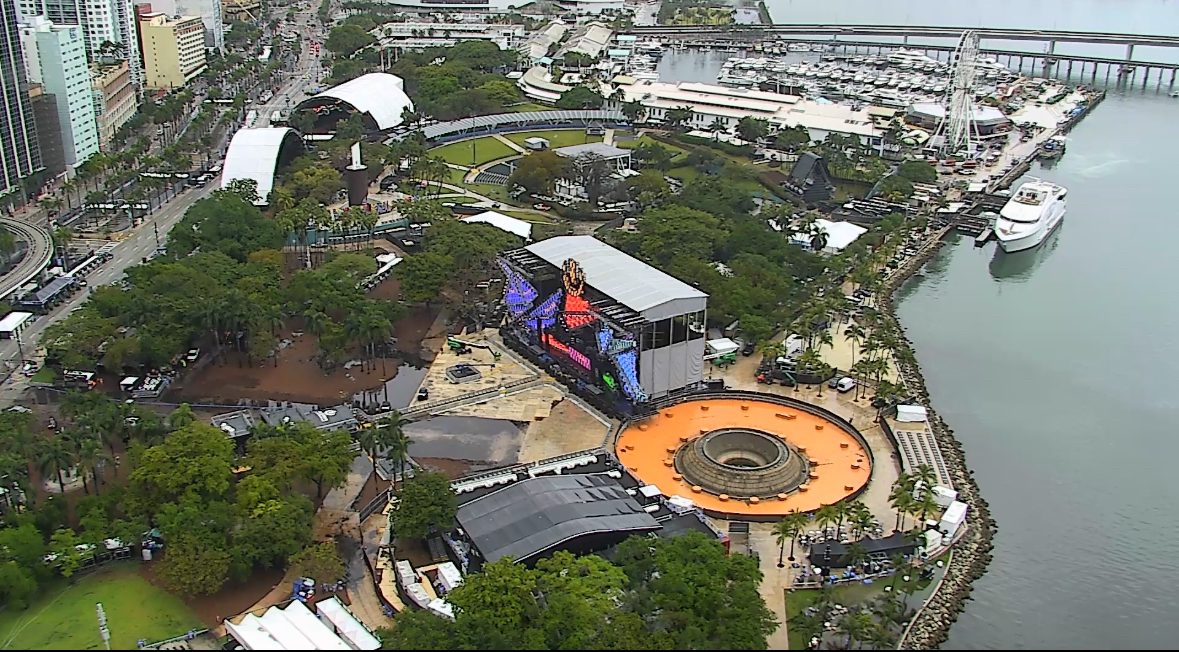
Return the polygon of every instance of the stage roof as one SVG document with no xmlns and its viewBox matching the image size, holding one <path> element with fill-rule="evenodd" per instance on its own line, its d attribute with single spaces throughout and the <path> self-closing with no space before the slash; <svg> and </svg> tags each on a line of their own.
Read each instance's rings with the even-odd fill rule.
<svg viewBox="0 0 1179 652">
<path fill-rule="evenodd" d="M 670 317 L 705 310 L 707 303 L 707 294 L 590 236 L 564 236 L 547 239 L 524 248 L 560 269 L 568 258 L 575 260 L 583 271 L 588 285 L 641 315 L 649 321 L 656 321 Z"/>
<path fill-rule="evenodd" d="M 614 532 L 643 532 L 659 530 L 660 526 L 616 480 L 604 475 L 561 475 L 539 477 L 521 481 L 478 498 L 460 507 L 456 519 L 487 561 L 492 562 L 509 556 L 518 561 L 527 559 L 563 543 L 590 534 Z"/>
<path fill-rule="evenodd" d="M 404 81 L 399 77 L 386 73 L 370 73 L 326 90 L 300 103 L 298 110 L 305 105 L 323 104 L 316 100 L 333 99 L 343 101 L 358 112 L 370 114 L 380 131 L 399 126 L 402 121 L 402 113 L 405 108 L 413 109 L 413 104 L 404 91 Z"/>
<path fill-rule="evenodd" d="M 423 136 L 428 140 L 468 131 L 477 131 L 512 126 L 522 126 L 540 123 L 547 124 L 573 124 L 598 122 L 615 123 L 625 122 L 626 118 L 619 109 L 610 110 L 566 110 L 521 112 L 486 115 L 429 125 L 422 129 Z"/>
<path fill-rule="evenodd" d="M 221 177 L 221 187 L 226 188 L 233 181 L 239 179 L 249 179 L 257 182 L 258 204 L 264 206 L 273 187 L 280 155 L 284 147 L 293 147 L 302 148 L 302 142 L 296 131 L 288 127 L 242 128 L 233 135 L 228 148 Z"/>
</svg>

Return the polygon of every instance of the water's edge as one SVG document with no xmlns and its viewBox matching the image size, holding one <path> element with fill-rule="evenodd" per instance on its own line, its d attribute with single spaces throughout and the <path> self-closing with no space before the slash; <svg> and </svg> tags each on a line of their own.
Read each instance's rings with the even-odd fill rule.
<svg viewBox="0 0 1179 652">
<path fill-rule="evenodd" d="M 955 439 L 953 432 L 930 405 L 929 395 L 918 364 L 910 364 L 896 360 L 899 378 L 913 397 L 927 409 L 929 426 L 937 442 L 958 494 L 958 499 L 968 505 L 967 531 L 956 544 L 942 581 L 923 607 L 917 613 L 899 642 L 898 649 L 934 649 L 947 639 L 950 628 L 964 610 L 972 589 L 972 583 L 983 575 L 992 559 L 993 539 L 998 527 L 991 517 L 987 502 L 981 495 L 972 472 L 967 468 L 962 445 Z M 915 351 L 895 313 L 895 295 L 898 289 L 940 251 L 951 228 L 940 235 L 937 244 L 930 247 L 889 279 L 880 296 L 885 298 L 880 310 L 897 325 L 902 347 L 915 355 L 909 359 L 916 359 Z"/>
</svg>

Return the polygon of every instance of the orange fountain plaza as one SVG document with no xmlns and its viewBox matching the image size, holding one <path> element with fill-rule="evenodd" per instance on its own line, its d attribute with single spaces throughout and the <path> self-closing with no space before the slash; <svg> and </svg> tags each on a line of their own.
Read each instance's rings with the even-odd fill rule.
<svg viewBox="0 0 1179 652">
<path fill-rule="evenodd" d="M 768 397 L 764 400 L 746 397 L 691 400 L 660 409 L 658 415 L 622 430 L 617 440 L 616 453 L 621 463 L 644 483 L 656 485 L 663 494 L 685 496 L 710 515 L 771 521 L 793 510 L 812 512 L 824 505 L 834 504 L 863 490 L 871 478 L 871 460 L 862 442 L 833 421 L 796 407 L 779 403 Z M 685 479 L 676 465 L 677 452 L 705 434 L 729 428 L 752 430 L 776 437 L 784 442 L 794 455 L 800 455 L 809 461 L 809 470 L 801 485 L 771 497 L 754 497 L 711 493 Z"/>
</svg>

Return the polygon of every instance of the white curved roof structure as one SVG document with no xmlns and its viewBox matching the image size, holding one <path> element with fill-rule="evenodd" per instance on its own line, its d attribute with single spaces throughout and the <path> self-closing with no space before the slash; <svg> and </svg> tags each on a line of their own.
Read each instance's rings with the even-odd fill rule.
<svg viewBox="0 0 1179 652">
<path fill-rule="evenodd" d="M 304 101 L 301 105 L 319 104 L 318 100 L 333 99 L 345 102 L 359 113 L 370 115 L 380 131 L 398 126 L 402 121 L 401 116 L 404 108 L 413 109 L 413 104 L 404 91 L 404 81 L 399 77 L 386 73 L 369 73 L 326 90 Z"/>
<path fill-rule="evenodd" d="M 236 132 L 230 142 L 223 167 L 221 178 L 221 187 L 225 189 L 231 181 L 238 179 L 251 179 L 257 183 L 257 191 L 260 198 L 257 204 L 265 205 L 274 184 L 280 154 L 284 146 L 302 148 L 302 141 L 297 132 L 289 127 L 266 127 L 264 128 L 244 128 Z"/>
</svg>

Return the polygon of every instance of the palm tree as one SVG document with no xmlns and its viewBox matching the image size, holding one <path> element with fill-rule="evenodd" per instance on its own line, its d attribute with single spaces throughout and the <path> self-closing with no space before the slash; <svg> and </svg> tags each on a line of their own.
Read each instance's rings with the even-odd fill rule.
<svg viewBox="0 0 1179 652">
<path fill-rule="evenodd" d="M 99 441 L 91 436 L 82 441 L 78 454 L 78 460 L 85 488 L 85 476 L 88 471 L 93 476 L 95 495 L 99 495 L 99 468 L 109 457 Z"/>
<path fill-rule="evenodd" d="M 866 550 L 858 541 L 850 545 L 847 550 L 848 567 L 857 567 L 863 564 L 867 559 L 868 555 Z"/>
<path fill-rule="evenodd" d="M 937 484 L 937 475 L 933 468 L 927 464 L 920 464 L 912 474 L 914 481 L 914 485 L 920 484 L 920 489 L 922 493 L 932 493 L 932 488 Z"/>
<path fill-rule="evenodd" d="M 403 486 L 405 478 L 405 469 L 409 457 L 408 450 L 413 441 L 404 433 L 404 425 L 407 423 L 399 411 L 395 410 L 382 419 L 383 428 L 379 437 L 382 444 L 385 448 L 385 454 L 398 468 L 398 476 Z"/>
<path fill-rule="evenodd" d="M 864 329 L 859 325 L 853 322 L 849 322 L 848 326 L 843 330 L 843 335 L 852 346 L 853 362 L 853 366 L 856 360 L 857 347 L 863 343 L 867 335 Z"/>
<path fill-rule="evenodd" d="M 795 561 L 794 552 L 795 541 L 802 529 L 806 526 L 810 519 L 806 514 L 793 509 L 775 525 L 773 532 L 780 547 L 780 556 L 778 566 L 783 568 L 782 556 L 785 541 L 789 539 L 791 543 L 790 553 L 788 558 L 791 562 Z"/>
<path fill-rule="evenodd" d="M 373 466 L 374 473 L 376 469 L 377 439 L 377 429 L 381 426 L 377 425 L 371 428 L 363 428 L 357 435 L 357 441 L 362 451 L 368 455 Z"/>
<path fill-rule="evenodd" d="M 47 441 L 40 447 L 36 459 L 38 469 L 43 475 L 56 474 L 62 495 L 65 495 L 63 473 L 74 466 L 74 454 L 64 438 L 58 437 Z"/>
<path fill-rule="evenodd" d="M 918 508 L 917 502 L 913 495 L 907 491 L 902 491 L 891 498 L 891 505 L 897 510 L 898 516 L 897 532 L 904 532 L 905 516 L 907 515 L 914 514 Z"/>
<path fill-rule="evenodd" d="M 829 525 L 836 523 L 839 519 L 839 512 L 835 505 L 823 505 L 814 513 L 814 520 L 820 529 L 824 529 Z"/>
<path fill-rule="evenodd" d="M 713 140 L 718 140 L 720 133 L 728 131 L 728 126 L 727 122 L 724 118 L 718 117 L 710 124 L 709 129 L 713 134 Z"/>
</svg>

